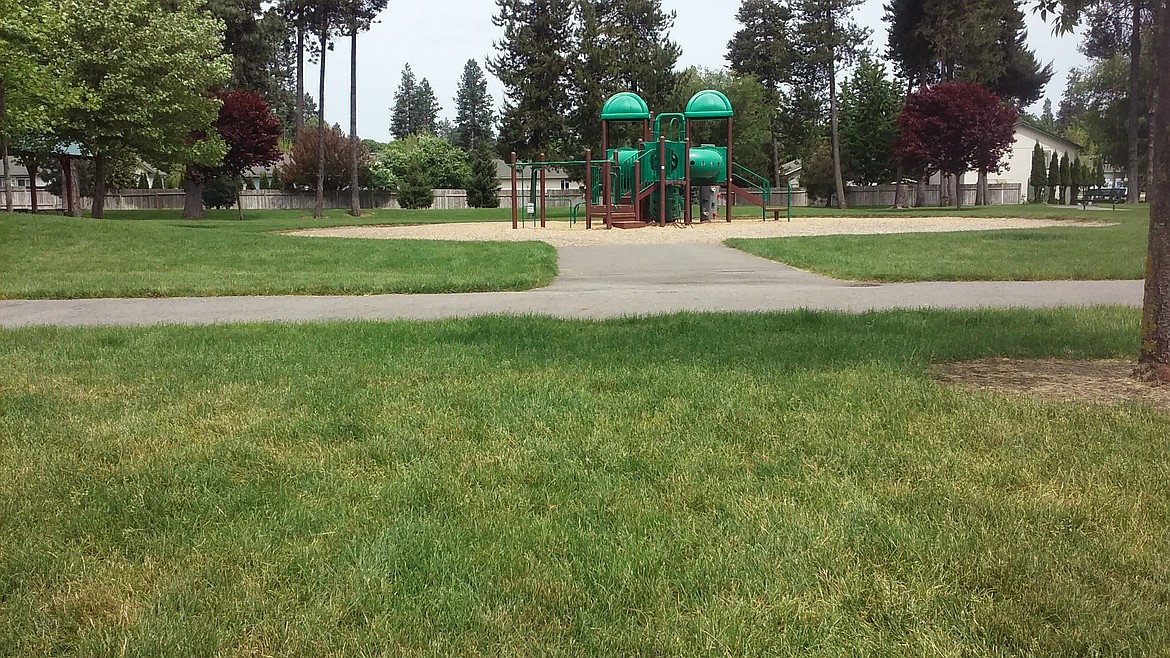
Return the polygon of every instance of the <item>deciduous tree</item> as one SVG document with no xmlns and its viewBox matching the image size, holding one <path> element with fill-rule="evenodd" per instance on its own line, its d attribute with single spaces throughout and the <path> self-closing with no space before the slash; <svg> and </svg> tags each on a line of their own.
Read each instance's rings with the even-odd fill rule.
<svg viewBox="0 0 1170 658">
<path fill-rule="evenodd" d="M 305 127 L 303 138 L 294 145 L 287 164 L 278 169 L 279 179 L 283 187 L 300 191 L 315 190 L 317 186 L 319 171 L 324 170 L 322 190 L 346 190 L 351 183 L 352 177 L 350 170 L 349 140 L 337 126 L 326 126 L 320 139 L 316 133 L 320 128 L 316 125 L 310 124 Z M 368 179 L 368 168 L 364 165 L 368 155 L 364 145 L 359 145 L 359 180 L 363 186 Z M 318 146 L 321 142 L 325 145 L 323 151 L 318 151 Z M 324 156 L 319 158 L 317 154 L 323 152 Z"/>
<path fill-rule="evenodd" d="M 192 135 L 209 134 L 221 103 L 205 92 L 228 80 L 230 60 L 220 46 L 222 24 L 201 12 L 195 0 L 174 0 L 171 12 L 161 12 L 151 0 L 59 0 L 55 10 L 60 11 L 62 28 L 54 40 L 56 56 L 69 63 L 69 84 L 79 90 L 79 100 L 64 109 L 56 134 L 65 142 L 76 142 L 95 159 L 96 181 L 92 211 L 93 217 L 103 217 L 107 165 L 111 157 L 133 154 L 152 163 L 216 163 L 225 151 L 221 141 L 192 139 Z"/>
<path fill-rule="evenodd" d="M 1004 104 L 994 93 L 976 84 L 963 82 L 947 82 L 918 90 L 909 96 L 898 121 L 900 132 L 897 149 L 899 157 L 911 168 L 922 167 L 929 171 L 938 171 L 960 180 L 963 173 L 971 169 L 999 170 L 1014 140 L 1014 124 L 1018 116 L 1014 107 Z M 956 208 L 961 207 L 961 194 L 955 194 Z"/>
<path fill-rule="evenodd" d="M 281 155 L 277 145 L 282 133 L 281 122 L 258 94 L 247 91 L 230 91 L 219 95 L 222 103 L 215 125 L 216 132 L 228 148 L 220 164 L 198 167 L 191 177 L 200 182 L 205 182 L 224 175 L 232 180 L 239 180 L 245 171 L 256 166 L 267 166 L 279 160 Z M 202 217 L 202 207 L 199 202 L 203 197 L 202 191 L 197 184 L 193 189 L 188 189 L 188 197 L 185 202 L 184 218 L 195 219 Z"/>
</svg>

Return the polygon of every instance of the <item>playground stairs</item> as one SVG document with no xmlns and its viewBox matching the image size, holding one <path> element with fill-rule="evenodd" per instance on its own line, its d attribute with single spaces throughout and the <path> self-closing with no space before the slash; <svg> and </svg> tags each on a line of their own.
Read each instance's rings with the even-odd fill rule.
<svg viewBox="0 0 1170 658">
<path fill-rule="evenodd" d="M 610 213 L 611 227 L 616 228 L 624 229 L 641 228 L 647 226 L 648 222 L 637 220 L 633 205 L 625 204 L 613 206 Z"/>
</svg>

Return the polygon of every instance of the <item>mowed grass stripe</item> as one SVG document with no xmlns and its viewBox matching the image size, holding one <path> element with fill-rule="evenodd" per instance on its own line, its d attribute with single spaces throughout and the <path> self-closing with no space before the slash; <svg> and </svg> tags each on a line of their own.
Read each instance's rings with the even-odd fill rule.
<svg viewBox="0 0 1170 658">
<path fill-rule="evenodd" d="M 279 235 L 275 231 L 314 224 L 307 220 L 276 217 L 244 221 L 216 220 L 193 222 L 150 220 L 96 220 L 43 216 L 0 216 L 0 298 L 77 298 L 311 294 L 436 293 L 522 290 L 549 285 L 557 273 L 556 251 L 541 242 L 453 242 L 445 241 L 316 239 Z M 419 213 L 404 213 L 400 218 L 412 221 Z"/>
<path fill-rule="evenodd" d="M 473 655 L 1152 655 L 1170 644 L 1170 565 L 1167 416 L 1142 407 L 1057 404 L 940 388 L 925 375 L 928 362 L 993 356 L 1130 357 L 1136 352 L 1137 315 L 1128 309 L 1031 312 L 721 315 L 586 322 L 504 318 L 422 323 L 0 331 L 0 654 L 63 654 Z"/>
<path fill-rule="evenodd" d="M 1148 227 L 1148 207 L 1142 206 L 1115 212 L 1065 212 L 1066 217 L 1114 222 L 1112 226 L 979 231 L 800 237 L 796 238 L 730 239 L 724 243 L 746 252 L 834 278 L 884 282 L 991 280 L 995 281 L 1143 279 Z M 989 210 L 978 216 L 1000 216 Z M 988 207 L 1001 214 L 1003 207 Z"/>
</svg>

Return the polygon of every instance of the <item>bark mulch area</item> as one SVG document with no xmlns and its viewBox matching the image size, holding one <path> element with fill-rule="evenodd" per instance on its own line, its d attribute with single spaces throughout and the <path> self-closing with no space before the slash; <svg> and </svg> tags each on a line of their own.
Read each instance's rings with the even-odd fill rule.
<svg viewBox="0 0 1170 658">
<path fill-rule="evenodd" d="M 1032 397 L 1047 400 L 1113 404 L 1135 402 L 1170 411 L 1170 385 L 1153 385 L 1137 378 L 1134 374 L 1136 362 L 1124 360 L 1101 360 L 1083 361 L 1048 359 L 1015 359 L 998 358 L 962 362 L 935 364 L 931 369 L 935 380 L 944 385 Z"/>
</svg>

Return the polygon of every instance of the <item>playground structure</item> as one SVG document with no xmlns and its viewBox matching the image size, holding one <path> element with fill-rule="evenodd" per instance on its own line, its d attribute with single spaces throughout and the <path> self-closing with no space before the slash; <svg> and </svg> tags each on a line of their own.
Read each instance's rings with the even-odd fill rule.
<svg viewBox="0 0 1170 658">
<path fill-rule="evenodd" d="M 631 92 L 618 93 L 605 102 L 601 115 L 603 160 L 593 160 L 591 149 L 586 149 L 583 161 L 545 161 L 543 154 L 539 160 L 526 162 L 518 160 L 515 151 L 511 155 L 512 228 L 520 227 L 521 197 L 525 204 L 524 215 L 545 226 L 545 170 L 549 167 L 582 167 L 584 171 L 584 216 L 587 228 L 592 228 L 593 220 L 603 220 L 605 228 L 636 228 L 682 221 L 689 226 L 693 220 L 693 192 L 697 190 L 703 221 L 717 217 L 716 192 L 721 191 L 726 202 L 725 221 L 731 222 L 736 196 L 760 208 L 764 221 L 770 212 L 776 220 L 782 211 L 791 219 L 790 189 L 784 206 L 772 206 L 772 188 L 770 180 L 733 161 L 734 110 L 726 95 L 714 89 L 696 92 L 682 113 L 652 114 L 643 98 Z M 726 123 L 726 146 L 692 145 L 692 122 L 721 121 Z M 642 123 L 641 136 L 635 145 L 610 148 L 611 124 L 620 122 Z M 528 196 L 522 195 L 524 172 L 532 168 Z M 575 222 L 579 209 L 573 206 L 570 219 Z"/>
</svg>

